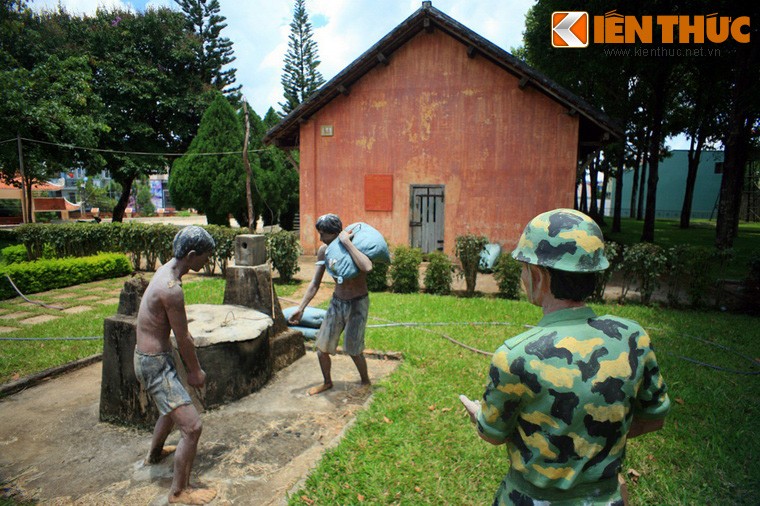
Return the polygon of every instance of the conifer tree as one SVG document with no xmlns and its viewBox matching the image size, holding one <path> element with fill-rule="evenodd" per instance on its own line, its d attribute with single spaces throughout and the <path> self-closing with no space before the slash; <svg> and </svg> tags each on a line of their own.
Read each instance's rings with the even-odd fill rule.
<svg viewBox="0 0 760 506">
<path fill-rule="evenodd" d="M 228 38 L 220 36 L 222 30 L 227 26 L 225 17 L 220 15 L 220 6 L 218 0 L 175 0 L 182 10 L 186 17 L 188 25 L 199 38 L 200 43 L 197 48 L 197 59 L 196 64 L 204 82 L 223 92 L 230 99 L 235 103 L 240 99 L 240 85 L 234 86 L 236 79 L 236 69 L 231 67 L 224 69 L 225 66 L 235 61 L 233 43 Z"/>
<path fill-rule="evenodd" d="M 309 21 L 305 6 L 305 0 L 295 0 L 294 15 L 290 25 L 291 31 L 281 80 L 284 90 L 285 102 L 279 104 L 285 116 L 305 100 L 325 82 L 323 77 L 317 69 L 320 63 L 316 41 L 313 40 L 312 26 Z"/>
<path fill-rule="evenodd" d="M 199 129 L 186 154 L 174 162 L 169 178 L 169 187 L 173 203 L 179 207 L 192 207 L 205 214 L 209 224 L 229 225 L 229 215 L 246 206 L 245 195 L 245 172 L 240 154 L 242 149 L 243 137 L 242 125 L 235 111 L 227 99 L 220 93 L 215 93 L 215 97 L 201 119 Z M 214 155 L 198 156 L 197 153 L 220 153 Z"/>
</svg>

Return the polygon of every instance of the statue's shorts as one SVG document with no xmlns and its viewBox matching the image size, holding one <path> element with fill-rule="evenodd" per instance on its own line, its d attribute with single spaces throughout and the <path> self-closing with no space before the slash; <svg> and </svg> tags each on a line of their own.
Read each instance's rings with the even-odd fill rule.
<svg viewBox="0 0 760 506">
<path fill-rule="evenodd" d="M 316 338 L 316 346 L 320 351 L 332 354 L 336 353 L 341 332 L 345 329 L 343 346 L 345 353 L 351 356 L 361 355 L 364 349 L 364 340 L 369 308 L 369 298 L 367 294 L 350 300 L 344 300 L 333 296 L 331 302 Z"/>
<path fill-rule="evenodd" d="M 180 381 L 177 373 L 172 352 L 168 352 L 156 354 L 145 354 L 135 349 L 134 362 L 134 368 L 137 379 L 154 400 L 161 415 L 166 415 L 181 406 L 193 403 L 190 396 Z"/>
</svg>

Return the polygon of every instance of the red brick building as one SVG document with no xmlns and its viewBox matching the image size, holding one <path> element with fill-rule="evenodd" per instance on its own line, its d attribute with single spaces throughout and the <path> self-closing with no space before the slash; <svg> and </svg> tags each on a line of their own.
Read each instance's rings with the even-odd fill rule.
<svg viewBox="0 0 760 506">
<path fill-rule="evenodd" d="M 300 240 L 306 254 L 314 254 L 320 243 L 313 224 L 321 213 L 335 212 L 347 223 L 366 220 L 384 234 L 391 247 L 402 244 L 453 254 L 455 237 L 469 232 L 486 236 L 510 249 L 516 242 L 526 222 L 539 213 L 555 207 L 573 207 L 578 158 L 620 135 L 620 129 L 603 113 L 424 1 L 423 6 L 315 93 L 267 133 L 264 141 L 288 149 L 300 149 Z"/>
</svg>

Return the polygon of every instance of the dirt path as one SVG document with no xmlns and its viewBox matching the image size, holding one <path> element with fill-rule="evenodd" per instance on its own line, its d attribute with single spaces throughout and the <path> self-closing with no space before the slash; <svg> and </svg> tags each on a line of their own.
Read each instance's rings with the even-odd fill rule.
<svg viewBox="0 0 760 506">
<path fill-rule="evenodd" d="M 101 364 L 97 363 L 0 400 L 0 477 L 5 495 L 20 499 L 35 499 L 42 504 L 111 505 L 136 504 L 165 505 L 172 474 L 172 458 L 159 465 L 146 467 L 142 463 L 150 444 L 150 433 L 98 422 Z M 313 467 L 326 449 L 336 444 L 355 416 L 371 400 L 371 391 L 360 388 L 356 371 L 349 357 L 337 355 L 333 362 L 334 389 L 323 395 L 310 397 L 305 394 L 307 389 L 320 383 L 321 378 L 315 354 L 309 353 L 281 372 L 262 390 L 221 408 L 203 414 L 204 429 L 192 479 L 218 487 L 218 495 L 211 505 L 243 504 L 268 505 L 284 504 L 288 493 Z M 375 386 L 397 366 L 397 361 L 368 358 L 370 375 Z M 176 431 L 169 439 L 170 444 L 179 439 Z"/>
</svg>

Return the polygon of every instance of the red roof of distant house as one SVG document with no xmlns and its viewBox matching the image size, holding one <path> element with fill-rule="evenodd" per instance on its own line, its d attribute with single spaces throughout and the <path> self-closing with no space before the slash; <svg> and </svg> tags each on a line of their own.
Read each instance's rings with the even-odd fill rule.
<svg viewBox="0 0 760 506">
<path fill-rule="evenodd" d="M 37 183 L 33 184 L 32 189 L 34 191 L 60 191 L 65 187 L 62 185 L 58 185 L 49 181 L 44 183 Z M 17 177 L 14 181 L 18 182 L 18 186 L 8 184 L 3 181 L 0 181 L 0 189 L 16 189 L 20 188 L 20 181 Z"/>
</svg>

